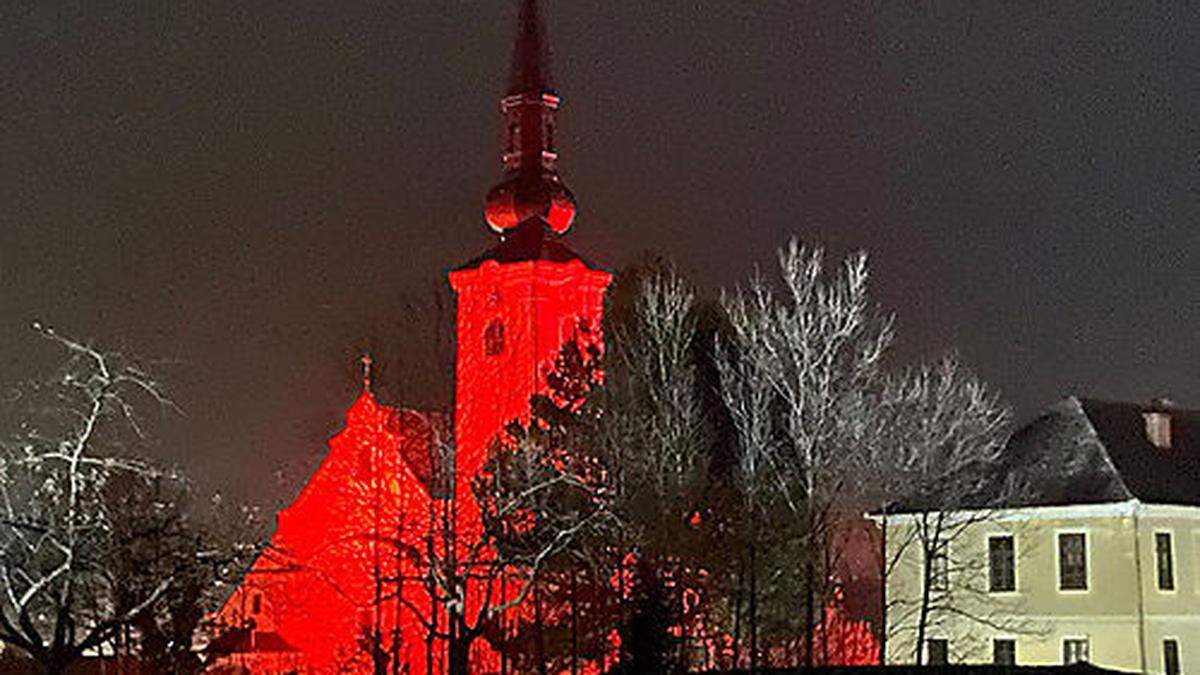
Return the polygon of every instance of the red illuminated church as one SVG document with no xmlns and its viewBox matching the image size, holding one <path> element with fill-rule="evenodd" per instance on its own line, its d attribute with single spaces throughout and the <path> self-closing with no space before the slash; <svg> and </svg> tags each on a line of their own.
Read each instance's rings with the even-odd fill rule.
<svg viewBox="0 0 1200 675">
<path fill-rule="evenodd" d="M 584 325 L 598 326 L 610 274 L 587 264 L 564 241 L 576 214 L 576 200 L 558 175 L 555 120 L 561 98 L 549 88 L 546 52 L 536 0 L 522 2 L 510 87 L 500 103 L 505 124 L 504 179 L 486 195 L 485 217 L 499 241 L 492 249 L 448 274 L 457 304 L 456 400 L 453 418 L 388 406 L 377 401 L 371 388 L 369 359 L 364 360 L 363 392 L 348 410 L 344 428 L 329 441 L 329 453 L 296 500 L 279 514 L 275 535 L 215 619 L 224 631 L 209 648 L 216 669 L 231 672 L 461 672 L 468 657 L 472 673 L 502 670 L 496 643 L 504 635 L 505 616 L 482 611 L 508 600 L 504 580 L 471 571 L 459 582 L 446 580 L 433 563 L 487 568 L 488 551 L 476 545 L 481 524 L 469 484 L 486 460 L 486 449 L 509 421 L 529 418 L 530 397 L 546 390 L 546 377 L 562 347 Z"/>
</svg>

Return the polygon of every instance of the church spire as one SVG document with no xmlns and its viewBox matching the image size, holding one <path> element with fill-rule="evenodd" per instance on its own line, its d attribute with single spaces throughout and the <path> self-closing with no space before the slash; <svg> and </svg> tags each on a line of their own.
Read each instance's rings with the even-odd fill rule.
<svg viewBox="0 0 1200 675">
<path fill-rule="evenodd" d="M 513 54 L 510 85 L 508 95 L 530 92 L 540 93 L 548 87 L 549 73 L 549 54 L 543 38 L 544 30 L 537 0 L 523 0 L 518 17 L 518 33 Z"/>
<path fill-rule="evenodd" d="M 537 0 L 521 0 L 509 88 L 500 105 L 505 121 L 505 147 L 503 158 L 506 179 L 490 191 L 486 199 L 485 216 L 491 228 L 503 237 L 507 232 L 527 223 L 561 235 L 570 228 L 576 212 L 575 200 L 558 175 L 555 130 L 556 115 L 561 99 L 549 86 L 549 51 Z"/>
</svg>

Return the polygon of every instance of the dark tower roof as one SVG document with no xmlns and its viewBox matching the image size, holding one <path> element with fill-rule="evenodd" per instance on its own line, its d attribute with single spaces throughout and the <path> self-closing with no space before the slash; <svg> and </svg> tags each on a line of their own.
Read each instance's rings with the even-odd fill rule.
<svg viewBox="0 0 1200 675">
<path fill-rule="evenodd" d="M 485 204 L 485 218 L 489 226 L 503 239 L 512 231 L 526 226 L 546 231 L 549 236 L 556 237 L 565 233 L 573 222 L 577 208 L 574 197 L 557 173 L 556 117 L 561 98 L 548 87 L 549 53 L 537 0 L 521 0 L 509 88 L 500 105 L 505 119 L 505 141 L 503 157 L 505 179 L 488 193 Z"/>
<path fill-rule="evenodd" d="M 544 28 L 537 0 L 523 0 L 520 10 L 518 22 L 518 33 L 512 58 L 511 75 L 508 95 L 530 92 L 540 93 L 549 86 L 550 73 L 549 64 L 549 51 L 543 38 Z"/>
</svg>

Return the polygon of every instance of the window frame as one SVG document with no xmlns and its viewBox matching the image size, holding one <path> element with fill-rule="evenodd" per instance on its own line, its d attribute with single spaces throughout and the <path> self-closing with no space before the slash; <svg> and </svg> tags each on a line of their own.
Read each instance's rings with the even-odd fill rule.
<svg viewBox="0 0 1200 675">
<path fill-rule="evenodd" d="M 1013 666 L 1017 665 L 1017 641 L 1015 637 L 1007 636 L 999 636 L 992 639 L 992 665 L 999 666 Z M 1006 643 L 1011 644 L 1012 649 L 1011 653 L 1012 659 L 1010 663 L 1002 663 L 997 660 L 998 651 L 997 646 L 1001 643 Z"/>
<path fill-rule="evenodd" d="M 1062 637 L 1062 665 L 1067 666 L 1077 663 L 1091 663 L 1090 646 L 1090 640 L 1088 636 L 1072 635 Z M 1084 659 L 1072 661 L 1068 660 L 1068 645 L 1071 643 L 1082 643 Z"/>
<path fill-rule="evenodd" d="M 1177 593 L 1179 584 L 1177 572 L 1175 538 L 1171 530 L 1159 529 L 1153 532 L 1156 585 L 1158 591 L 1164 593 Z M 1162 552 L 1159 546 L 1160 537 L 1166 536 L 1167 548 L 1166 552 L 1168 567 L 1167 581 L 1171 582 L 1169 586 L 1164 586 L 1164 582 L 1162 562 Z"/>
<path fill-rule="evenodd" d="M 1056 566 L 1056 588 L 1059 593 L 1068 594 L 1083 594 L 1090 593 L 1092 586 L 1091 578 L 1092 566 L 1090 562 L 1090 549 L 1088 533 L 1086 529 L 1065 529 L 1054 531 L 1054 555 Z M 1082 536 L 1083 550 L 1082 554 L 1083 562 L 1083 588 L 1068 588 L 1063 586 L 1064 574 L 1062 544 L 1063 536 Z"/>
<path fill-rule="evenodd" d="M 950 665 L 950 659 L 949 640 L 946 638 L 925 638 L 925 666 L 944 665 Z M 945 659 L 935 663 L 933 659 L 933 647 L 935 643 L 942 647 L 942 655 Z"/>
<path fill-rule="evenodd" d="M 1180 641 L 1177 636 L 1167 635 L 1162 638 L 1162 664 L 1164 675 L 1180 675 L 1184 672 L 1182 668 L 1182 657 L 1180 645 Z M 1174 670 L 1168 668 L 1168 644 L 1173 645 L 1174 655 Z"/>
<path fill-rule="evenodd" d="M 1017 573 L 1016 536 L 1012 533 L 992 533 L 985 536 L 987 556 L 988 576 L 988 593 L 993 595 L 1012 594 L 1018 593 Z M 1009 561 L 1009 572 L 1008 579 L 1011 587 L 1005 588 L 996 588 L 993 584 L 995 578 L 993 572 L 994 568 L 992 553 L 992 541 L 1006 539 L 1010 540 Z"/>
</svg>

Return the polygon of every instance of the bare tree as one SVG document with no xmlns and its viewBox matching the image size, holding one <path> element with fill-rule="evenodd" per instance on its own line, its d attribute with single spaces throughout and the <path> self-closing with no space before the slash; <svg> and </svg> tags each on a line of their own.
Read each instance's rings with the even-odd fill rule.
<svg viewBox="0 0 1200 675">
<path fill-rule="evenodd" d="M 592 365 L 599 356 L 587 340 L 567 342 L 550 377 L 550 392 L 534 397 L 532 420 L 511 423 L 490 447 L 487 461 L 476 476 L 456 476 L 452 468 L 457 447 L 448 433 L 436 435 L 429 448 L 436 471 L 426 499 L 427 514 L 402 528 L 391 521 L 415 514 L 385 507 L 384 526 L 361 535 L 396 560 L 374 563 L 376 587 L 370 606 L 394 605 L 423 629 L 429 670 L 439 642 L 445 645 L 446 672 L 458 675 L 480 666 L 472 662 L 474 646 L 481 636 L 502 649 L 513 618 L 529 613 L 529 601 L 548 566 L 609 517 L 604 490 L 605 476 L 592 457 L 575 446 L 589 435 L 576 429 L 586 425 L 582 397 L 598 383 L 599 371 Z M 400 667 L 397 636 L 388 636 L 387 620 L 366 625 L 360 643 L 380 673 Z"/>
<path fill-rule="evenodd" d="M 956 358 L 946 357 L 934 366 L 926 366 L 889 380 L 880 399 L 884 431 L 869 460 L 871 483 L 883 490 L 882 501 L 888 505 L 879 516 L 886 534 L 894 534 L 882 551 L 882 575 L 885 586 L 905 556 L 919 555 L 919 596 L 889 595 L 884 603 L 885 623 L 891 636 L 910 633 L 914 640 L 913 662 L 924 663 L 928 631 L 960 619 L 978 626 L 1019 630 L 1004 618 L 1003 606 L 993 599 L 986 602 L 989 561 L 971 546 L 959 546 L 980 524 L 996 519 L 999 507 L 1018 497 L 1022 487 L 1013 479 L 997 478 L 995 467 L 1001 463 L 1010 415 L 996 393 L 961 365 Z"/>
<path fill-rule="evenodd" d="M 735 481 L 743 502 L 745 540 L 748 556 L 739 564 L 738 597 L 734 604 L 734 638 L 732 666 L 739 666 L 740 610 L 740 590 L 748 579 L 749 602 L 749 668 L 752 673 L 758 669 L 759 588 L 758 583 L 759 553 L 764 503 L 774 486 L 770 481 L 771 464 L 777 455 L 774 419 L 778 398 L 771 380 L 762 369 L 768 367 L 770 359 L 768 348 L 772 299 L 761 280 L 754 279 L 745 293 L 727 294 L 722 298 L 732 329 L 730 336 L 718 336 L 715 350 L 721 400 L 730 414 L 736 442 L 736 460 Z"/>
<path fill-rule="evenodd" d="M 700 393 L 697 333 L 697 305 L 695 293 L 671 266 L 660 265 L 634 277 L 632 302 L 624 316 L 610 316 L 605 367 L 605 384 L 598 401 L 603 414 L 595 445 L 611 475 L 614 511 L 622 529 L 607 545 L 612 563 L 623 580 L 628 555 L 634 556 L 632 588 L 624 589 L 636 614 L 639 604 L 647 611 L 654 598 L 662 605 L 657 611 L 668 613 L 667 620 L 645 624 L 669 627 L 678 637 L 643 642 L 648 646 L 670 642 L 678 653 L 668 661 L 687 669 L 688 646 L 695 636 L 688 633 L 699 607 L 684 603 L 682 593 L 701 591 L 700 571 L 709 548 L 706 541 L 708 472 L 713 441 L 710 421 L 705 418 Z M 622 654 L 626 661 L 635 655 Z"/>
<path fill-rule="evenodd" d="M 751 280 L 749 288 L 726 295 L 725 304 L 737 340 L 724 350 L 722 386 L 736 424 L 742 478 L 761 502 L 764 485 L 770 484 L 770 494 L 790 517 L 800 548 L 794 552 L 803 566 L 801 607 L 804 665 L 814 665 L 818 609 L 832 598 L 831 580 L 838 561 L 836 529 L 847 478 L 858 451 L 873 425 L 869 393 L 880 376 L 881 362 L 892 340 L 891 321 L 877 317 L 869 302 L 866 254 L 851 255 L 835 275 L 825 268 L 823 250 L 804 248 L 794 239 L 778 253 L 782 285 L 776 295 L 759 276 Z M 768 419 L 774 426 L 774 437 L 767 431 Z M 771 398 L 777 400 L 778 410 L 771 410 Z"/>
<path fill-rule="evenodd" d="M 179 519 L 167 515 L 134 531 L 114 496 L 117 490 L 136 486 L 140 495 L 177 488 L 181 480 L 177 474 L 158 469 L 133 454 L 145 436 L 144 407 L 174 408 L 156 380 L 137 363 L 118 354 L 104 352 L 35 323 L 39 335 L 66 350 L 67 360 L 53 379 L 18 389 L 7 403 L 18 428 L 0 447 L 0 640 L 28 653 L 45 673 L 59 673 L 84 654 L 115 639 L 120 630 L 153 611 L 180 579 L 170 556 L 159 560 L 136 581 L 113 573 L 114 560 L 127 560 L 132 548 L 145 548 L 148 539 L 164 545 L 167 530 L 173 538 Z M 164 513 L 173 508 L 164 501 L 158 504 Z"/>
</svg>

